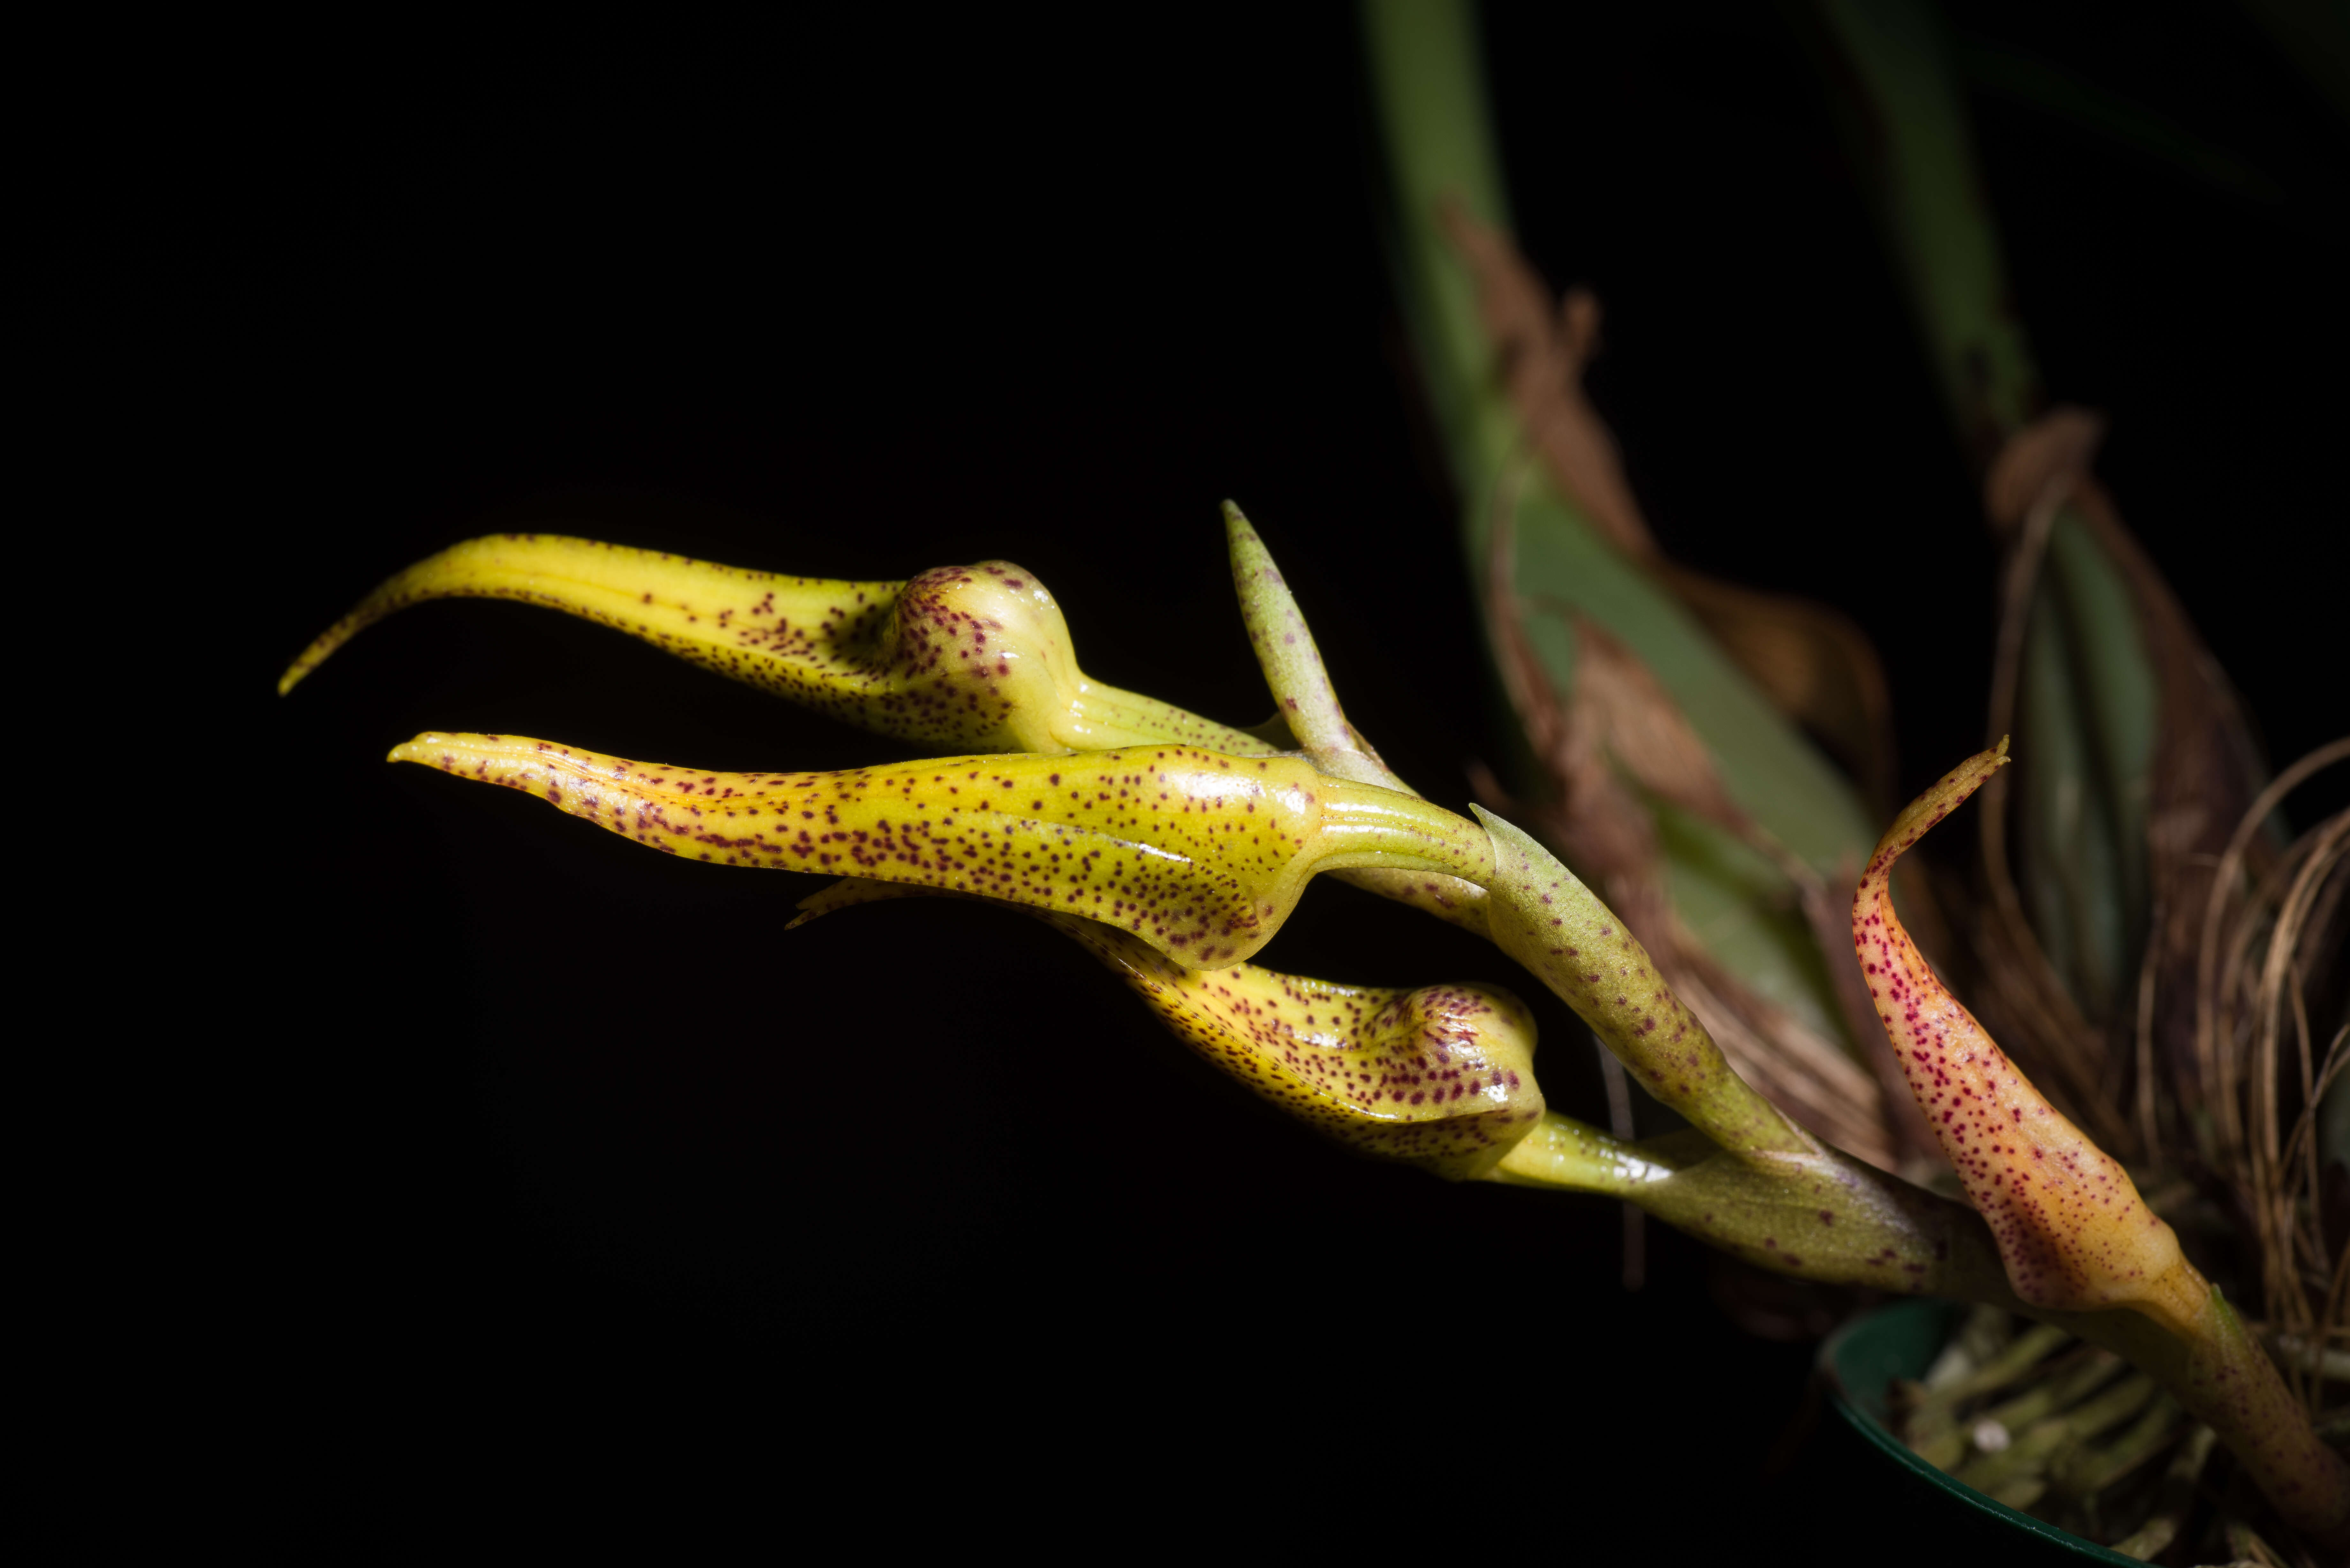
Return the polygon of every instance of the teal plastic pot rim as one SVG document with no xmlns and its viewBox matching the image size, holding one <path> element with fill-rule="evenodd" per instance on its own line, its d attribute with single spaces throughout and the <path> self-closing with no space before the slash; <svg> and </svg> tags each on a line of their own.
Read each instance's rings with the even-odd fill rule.
<svg viewBox="0 0 2350 1568">
<path fill-rule="evenodd" d="M 1833 1333 L 1822 1345 L 1818 1363 L 1831 1387 L 1837 1413 L 1886 1456 L 1960 1504 L 1996 1518 L 2023 1532 L 2074 1553 L 2085 1562 L 2136 1565 L 2137 1560 L 2002 1504 L 1925 1461 L 1893 1435 L 1888 1417 L 1886 1390 L 1892 1378 L 1920 1378 L 1956 1326 L 1963 1307 L 1941 1300 L 1912 1300 L 1897 1303 L 1855 1318 Z"/>
</svg>

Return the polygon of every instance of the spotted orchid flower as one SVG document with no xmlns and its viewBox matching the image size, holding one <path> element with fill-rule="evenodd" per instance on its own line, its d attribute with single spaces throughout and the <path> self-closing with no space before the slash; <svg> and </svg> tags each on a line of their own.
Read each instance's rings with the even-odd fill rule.
<svg viewBox="0 0 2350 1568">
<path fill-rule="evenodd" d="M 2046 1106 L 1939 987 L 1900 930 L 1884 887 L 1893 859 L 1998 763 L 1977 757 L 1901 815 L 1871 864 L 1856 905 L 1856 940 L 1922 1106 L 1939 1124 L 1981 1212 L 1923 1191 L 1828 1146 L 1742 1079 L 1615 913 L 1540 844 L 1490 812 L 1465 819 L 1413 794 L 1347 721 L 1284 583 L 1243 517 L 1228 508 L 1227 531 L 1246 624 L 1276 703 L 1277 722 L 1245 732 L 1088 680 L 1075 663 L 1058 607 L 1032 574 L 1000 561 L 869 585 L 783 577 L 564 538 L 477 539 L 397 576 L 325 635 L 286 674 L 285 691 L 368 622 L 426 597 L 525 598 L 604 622 L 699 663 L 890 735 L 979 752 L 833 773 L 723 773 L 643 763 L 515 735 L 424 733 L 390 756 L 522 791 L 650 848 L 716 866 L 798 870 L 842 879 L 803 904 L 803 918 L 892 895 L 945 895 L 1003 904 L 1046 919 L 1121 975 L 1164 1024 L 1206 1059 L 1342 1146 L 1444 1175 L 1614 1195 L 1760 1265 L 1801 1277 L 1983 1301 L 2033 1313 L 2127 1355 L 2221 1433 L 2278 1501 L 2323 1535 L 2350 1520 L 2350 1472 L 2295 1421 L 2275 1371 L 2095 1146 Z M 1547 1108 L 1534 1074 L 1532 1018 L 1507 992 L 1461 984 L 1388 992 L 1289 976 L 1249 962 L 1275 935 L 1313 875 L 1340 874 L 1486 936 L 1567 1003 L 1636 1079 L 1690 1128 L 1642 1145 L 1613 1138 Z M 2052 1158 L 2072 1184 L 2041 1174 Z"/>
</svg>

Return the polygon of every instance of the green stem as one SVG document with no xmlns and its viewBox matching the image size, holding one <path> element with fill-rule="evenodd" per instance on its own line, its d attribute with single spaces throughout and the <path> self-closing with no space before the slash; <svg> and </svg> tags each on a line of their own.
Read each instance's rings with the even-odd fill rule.
<svg viewBox="0 0 2350 1568">
<path fill-rule="evenodd" d="M 1506 231 L 1511 223 L 1483 85 L 1473 5 L 1463 0 L 1366 0 L 1361 11 L 1366 56 L 1382 138 L 1396 222 L 1389 235 L 1391 257 L 1430 405 L 1451 461 L 1472 556 L 1482 559 L 1482 529 L 1477 514 L 1493 478 L 1523 441 L 1492 372 L 1492 353 L 1481 319 L 1474 280 L 1435 220 L 1441 203 L 1450 199 L 1483 224 Z"/>
<path fill-rule="evenodd" d="M 1575 664 L 1570 615 L 1586 615 L 1621 639 L 1656 676 L 1719 763 L 1720 774 L 1736 805 L 1823 877 L 1866 857 L 1876 827 L 1855 789 L 1777 711 L 1651 569 L 1619 551 L 1527 454 L 1531 441 L 1509 394 L 1471 268 L 1439 218 L 1447 202 L 1462 217 L 1505 234 L 1510 223 L 1480 60 L 1474 7 L 1463 0 L 1365 0 L 1361 13 L 1366 61 L 1388 174 L 1390 258 L 1427 399 L 1449 460 L 1472 581 L 1490 582 L 1497 525 L 1506 513 L 1514 548 L 1506 574 L 1521 601 L 1539 607 L 1526 616 L 1525 634 L 1555 691 L 1571 691 Z M 1705 931 L 1710 953 L 1746 984 L 1786 1006 L 1808 1029 L 1833 1039 L 1846 1033 L 1840 1008 L 1782 872 L 1721 829 L 1699 822 L 1661 846 L 1674 906 L 1689 929 Z"/>
<path fill-rule="evenodd" d="M 2197 1484 L 2218 1436 L 2210 1426 L 2201 1426 L 2191 1431 L 2167 1470 L 2157 1511 L 2135 1533 L 2114 1544 L 2115 1552 L 2147 1562 L 2164 1551 L 2175 1538 L 2197 1498 Z"/>
<path fill-rule="evenodd" d="M 2166 1394 L 2151 1401 L 2130 1428 L 2108 1445 L 2084 1448 L 2054 1469 L 2057 1484 L 2070 1494 L 2091 1497 L 2110 1487 L 2166 1448 L 2177 1437 L 2180 1413 L 2177 1402 Z"/>
<path fill-rule="evenodd" d="M 2019 753 L 2027 869 L 2033 924 L 2084 1013 L 2095 1023 L 2125 1015 L 2136 982 L 2148 898 L 2148 811 L 2160 698 L 2141 613 L 2122 570 L 2074 508 L 2057 514 L 2043 574 L 2033 593 Z M 1926 350 L 1960 442 L 1980 472 L 1988 472 L 2010 439 L 2043 411 L 2045 397 L 2024 328 L 2015 314 L 1998 231 L 1977 162 L 1950 41 L 1928 0 L 1815 0 L 1816 43 Z"/>
<path fill-rule="evenodd" d="M 2023 1332 L 1979 1369 L 1929 1396 L 1929 1403 L 1953 1409 L 1965 1400 L 2002 1389 L 2020 1378 L 2067 1341 L 2064 1331 L 2042 1324 Z"/>
<path fill-rule="evenodd" d="M 2074 1435 L 2069 1422 L 2079 1402 L 2115 1376 L 2121 1364 L 2111 1353 L 2094 1352 L 2068 1375 L 2052 1377 L 2015 1399 L 1984 1413 L 1976 1425 L 1995 1425 L 2012 1437 L 2005 1448 L 1979 1455 L 1954 1472 L 1960 1480 L 1988 1493 L 2018 1475 L 2051 1463 Z M 2141 1375 L 2117 1386 L 2125 1395 L 2140 1402 L 2153 1392 L 2153 1381 Z M 2093 1416 L 2103 1416 L 2106 1396 L 2086 1407 Z M 2122 1419 L 2137 1407 L 2133 1403 L 2102 1424 Z M 2102 1425 L 2085 1431 L 2103 1430 Z"/>
<path fill-rule="evenodd" d="M 1986 1455 L 1958 1471 L 1956 1479 L 2002 1500 L 2022 1496 L 2025 1507 L 2047 1489 L 2047 1478 L 2068 1463 L 2086 1441 L 2133 1415 L 2158 1396 L 2153 1378 L 2140 1374 L 2124 1378 L 2095 1397 L 2032 1423 L 1998 1453 Z"/>
<path fill-rule="evenodd" d="M 1532 836 L 1480 807 L 1471 807 L 1492 836 L 1493 866 L 1485 885 L 1491 897 L 1487 920 L 1494 942 L 1573 1008 L 1647 1091 L 1727 1150 L 1810 1154 L 1823 1147 L 1736 1074 L 1707 1031 L 1674 993 L 1648 951 L 1613 911 Z"/>
<path fill-rule="evenodd" d="M 1922 0 L 1816 0 L 1830 73 L 1842 88 L 1846 132 L 1864 171 L 1947 406 L 1964 446 L 1978 463 L 1987 465 L 2006 438 L 2039 411 L 2043 393 L 2026 338 L 2012 312 L 2001 248 L 1973 154 L 1966 114 L 1939 18 Z"/>
<path fill-rule="evenodd" d="M 2004 1276 L 1987 1231 L 1971 1210 L 1917 1189 L 1833 1150 L 1732 1154 L 1691 1130 L 1633 1145 L 1555 1113 L 1546 1113 L 1541 1124 L 1505 1156 L 1488 1179 L 1618 1197 L 1703 1241 L 1773 1270 L 1812 1280 L 1896 1292 L 1978 1298 L 2004 1293 Z"/>
</svg>

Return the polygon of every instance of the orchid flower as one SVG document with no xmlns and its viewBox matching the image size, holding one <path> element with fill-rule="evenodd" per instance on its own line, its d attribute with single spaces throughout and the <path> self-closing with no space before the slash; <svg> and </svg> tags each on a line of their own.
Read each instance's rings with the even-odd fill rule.
<svg viewBox="0 0 2350 1568">
<path fill-rule="evenodd" d="M 2044 1102 L 1930 975 L 1895 917 L 1885 879 L 1901 852 L 2000 764 L 2003 752 L 1972 759 L 1904 813 L 1877 848 L 1855 902 L 1855 935 L 1877 1004 L 1923 1109 L 1970 1183 L 1970 1210 L 1833 1148 L 1744 1080 L 1619 917 L 1534 839 L 1490 812 L 1461 817 L 1409 792 L 1346 719 L 1302 617 L 1253 528 L 1228 504 L 1226 530 L 1245 620 L 1293 751 L 1083 677 L 1055 601 L 1030 573 L 1001 561 L 872 585 L 780 577 L 572 540 L 519 538 L 463 544 L 391 579 L 306 652 L 285 677 L 286 690 L 366 622 L 419 599 L 452 594 L 519 597 L 597 619 L 698 662 L 891 735 L 991 746 L 990 752 L 831 773 L 726 773 L 631 761 L 525 736 L 425 733 L 393 749 L 390 758 L 520 790 L 650 848 L 721 866 L 793 870 L 844 878 L 802 903 L 802 919 L 879 898 L 928 893 L 1002 904 L 1044 919 L 1109 965 L 1200 1055 L 1343 1146 L 1443 1175 L 1613 1195 L 1760 1265 L 1800 1277 L 1992 1303 L 2048 1319 L 2128 1355 L 2225 1439 L 2288 1517 L 2323 1540 L 2350 1532 L 2350 1471 L 2308 1431 L 2272 1368 L 2109 1158 Z M 1349 871 L 1388 895 L 1479 929 L 1573 1009 L 1638 1082 L 1689 1122 L 1690 1131 L 1638 1145 L 1549 1111 L 1534 1079 L 1533 1020 L 1507 992 L 1468 984 L 1387 992 L 1285 975 L 1252 964 L 1315 873 Z"/>
</svg>

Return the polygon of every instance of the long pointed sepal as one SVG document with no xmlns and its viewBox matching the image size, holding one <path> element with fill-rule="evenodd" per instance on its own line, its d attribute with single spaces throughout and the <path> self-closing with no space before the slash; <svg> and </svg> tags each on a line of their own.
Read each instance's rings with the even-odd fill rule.
<svg viewBox="0 0 2350 1568">
<path fill-rule="evenodd" d="M 1276 705 L 1276 719 L 1321 773 L 1413 794 L 1419 793 L 1392 772 L 1365 737 L 1347 721 L 1311 631 L 1267 547 L 1236 504 L 1227 500 L 1223 507 L 1232 571 L 1245 628 Z M 1481 935 L 1487 934 L 1485 890 L 1459 878 L 1383 869 L 1344 872 L 1344 878 L 1379 895 L 1410 905 Z"/>
<path fill-rule="evenodd" d="M 1132 934 L 1086 918 L 1031 909 L 1121 977 L 1167 1027 L 1201 1057 L 1317 1132 L 1367 1157 L 1407 1162 L 1449 1179 L 1484 1179 L 1543 1119 L 1545 1106 L 1533 1070 L 1536 1024 L 1522 1002 L 1503 989 L 1480 985 L 1437 985 L 1407 991 L 1338 984 L 1243 963 L 1205 971 L 1170 958 Z M 936 889 L 847 877 L 802 900 L 794 926 L 850 907 L 908 897 L 939 896 Z"/>
<path fill-rule="evenodd" d="M 498 597 L 552 607 L 619 630 L 687 660 L 867 729 L 945 752 L 1066 752 L 1166 742 L 1237 753 L 1265 749 L 1252 737 L 1168 704 L 1091 680 L 1078 668 L 1060 607 L 1033 573 L 1001 560 L 931 570 L 901 584 L 794 577 L 558 535 L 499 535 L 463 542 L 390 578 L 307 648 L 280 679 L 286 693 L 365 627 L 412 604 L 441 597 Z"/>
<path fill-rule="evenodd" d="M 1199 1054 L 1326 1137 L 1368 1157 L 1409 1162 L 1451 1180 L 1483 1177 L 1541 1120 L 1545 1105 L 1533 1073 L 1535 1023 L 1523 1003 L 1504 990 L 1479 985 L 1438 985 L 1406 991 L 1343 985 L 1243 964 L 1211 971 L 1191 969 L 1126 932 L 1092 921 L 1055 914 L 1044 917 L 1122 977 L 1168 1028 Z"/>
<path fill-rule="evenodd" d="M 2077 1311 L 2131 1306 L 2189 1338 L 2209 1305 L 2210 1286 L 2182 1254 L 2173 1230 L 2147 1209 L 2123 1167 L 2052 1106 L 1934 974 L 1903 929 L 1889 895 L 1892 867 L 1930 827 L 1964 802 L 2007 761 L 2004 740 L 1998 748 L 1970 757 L 1905 809 L 1882 838 L 1859 883 L 1853 905 L 1853 940 L 1876 1011 L 1890 1038 L 1911 1092 L 1974 1203 L 1991 1225 L 2015 1291 L 2035 1307 Z"/>
<path fill-rule="evenodd" d="M 639 763 L 526 737 L 427 733 L 393 750 L 390 757 L 538 794 L 561 809 L 663 852 L 706 862 L 858 877 L 972 894 L 1109 923 L 1198 968 L 1223 968 L 1249 957 L 1279 928 L 1316 871 L 1370 864 L 1482 876 L 1490 865 L 1490 845 L 1473 825 L 1405 794 L 1321 776 L 1299 757 L 1236 757 L 1170 746 L 1042 756 L 1020 754 L 940 759 L 834 773 L 725 774 Z"/>
</svg>

